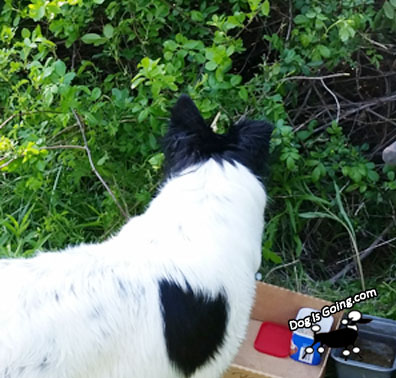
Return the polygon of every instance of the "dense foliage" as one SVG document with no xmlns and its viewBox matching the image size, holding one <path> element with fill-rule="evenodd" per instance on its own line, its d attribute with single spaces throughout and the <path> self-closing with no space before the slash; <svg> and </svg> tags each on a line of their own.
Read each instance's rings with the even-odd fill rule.
<svg viewBox="0 0 396 378">
<path fill-rule="evenodd" d="M 274 268 L 285 277 L 293 277 L 290 285 L 301 290 L 301 284 L 309 279 L 326 280 L 337 273 L 360 252 L 372 247 L 378 236 L 389 240 L 394 233 L 395 169 L 383 165 L 380 155 L 382 149 L 394 135 L 391 131 L 396 89 L 391 67 L 395 53 L 392 36 L 395 29 L 396 1 L 377 3 L 373 0 L 292 0 L 288 2 L 275 0 L 188 1 L 144 0 L 5 0 L 0 17 L 0 256 L 29 256 L 38 249 L 59 249 L 71 243 L 105 239 L 125 221 L 120 210 L 131 215 L 141 212 L 154 194 L 161 177 L 162 156 L 159 141 L 165 130 L 169 111 L 179 93 L 186 92 L 192 96 L 209 122 L 218 116 L 217 126 L 219 133 L 242 116 L 269 119 L 275 126 L 271 150 L 270 174 L 266 181 L 270 199 L 263 252 L 263 272 L 272 280 Z M 396 254 L 391 252 L 392 243 L 379 239 L 374 248 L 383 243 L 366 261 L 377 255 L 377 270 L 362 262 L 365 279 L 394 284 L 390 273 L 396 271 Z M 91 153 L 93 165 L 115 196 L 118 206 L 95 173 L 87 152 Z M 361 274 L 351 268 L 346 274 L 354 279 Z"/>
</svg>

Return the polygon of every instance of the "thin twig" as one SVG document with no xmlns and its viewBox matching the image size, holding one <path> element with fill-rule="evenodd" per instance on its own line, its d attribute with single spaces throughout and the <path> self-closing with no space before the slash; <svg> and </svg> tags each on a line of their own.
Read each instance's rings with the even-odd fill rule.
<svg viewBox="0 0 396 378">
<path fill-rule="evenodd" d="M 375 249 L 379 248 L 383 246 L 388 245 L 395 241 L 396 239 L 396 237 L 393 237 L 393 238 L 386 240 L 376 245 L 375 246 L 371 245 L 367 248 L 361 252 L 360 251 L 359 256 L 367 257 L 366 254 L 366 253 L 370 251 L 370 253 Z M 349 257 L 336 262 L 338 263 L 335 264 L 340 264 L 348 261 L 354 258 L 355 257 Z"/>
<path fill-rule="evenodd" d="M 322 108 L 328 115 L 331 120 L 333 117 L 331 110 L 332 109 L 328 106 L 327 102 L 324 98 L 322 92 L 318 89 L 316 85 L 314 83 L 313 88 L 316 93 L 318 98 L 322 104 L 323 105 Z"/>
<path fill-rule="evenodd" d="M 105 188 L 119 209 L 122 215 L 127 219 L 128 219 L 128 215 L 127 213 L 121 206 L 113 193 L 110 188 L 102 177 L 97 170 L 92 159 L 91 152 L 89 148 L 84 129 L 84 126 L 82 121 L 77 113 L 73 108 L 72 110 L 73 114 L 80 128 L 80 129 L 84 144 L 84 148 L 87 154 L 88 158 L 91 168 L 99 180 Z"/>
<path fill-rule="evenodd" d="M 293 130 L 294 133 L 298 131 L 303 128 L 312 121 L 319 118 L 323 113 L 327 112 L 327 109 L 324 109 L 310 117 L 309 119 L 304 122 L 294 129 Z"/>
<path fill-rule="evenodd" d="M 217 123 L 219 118 L 221 114 L 222 113 L 218 112 L 215 117 L 213 121 L 210 126 L 211 129 L 215 132 L 219 131 L 218 130 Z"/>
<path fill-rule="evenodd" d="M 364 102 L 358 103 L 361 104 L 361 105 L 353 109 L 347 111 L 343 114 L 340 115 L 340 120 L 349 117 L 349 116 L 358 112 L 374 106 L 377 106 L 396 100 L 396 93 L 393 93 L 392 95 L 375 99 L 374 101 Z M 332 122 L 329 122 L 324 125 L 314 130 L 314 134 L 315 133 L 319 132 L 326 128 L 332 124 Z"/>
<path fill-rule="evenodd" d="M 369 108 L 369 109 L 366 110 L 371 113 L 375 116 L 379 118 L 388 123 L 393 124 L 391 125 L 396 126 L 396 122 L 391 119 L 380 114 Z"/>
<path fill-rule="evenodd" d="M 64 149 L 75 149 L 86 150 L 86 148 L 82 146 L 76 145 L 54 145 L 52 146 L 47 146 L 39 147 L 39 150 L 47 150 Z"/>
<path fill-rule="evenodd" d="M 293 21 L 292 2 L 293 1 L 289 0 L 289 20 L 287 33 L 286 37 L 286 41 L 289 41 L 291 34 L 292 27 Z"/>
<path fill-rule="evenodd" d="M 4 127 L 7 124 L 14 118 L 19 114 L 13 114 L 0 124 L 0 129 Z"/>
<path fill-rule="evenodd" d="M 321 83 L 326 90 L 330 93 L 335 100 L 337 107 L 337 113 L 336 120 L 337 124 L 339 123 L 340 115 L 341 110 L 339 101 L 337 97 L 330 89 L 325 83 L 323 79 L 320 79 Z"/>
<path fill-rule="evenodd" d="M 304 111 L 305 108 L 311 94 L 312 90 L 312 83 L 308 83 L 309 87 L 302 103 L 299 107 L 297 111 L 293 117 L 293 123 L 295 122 L 300 115 L 302 111 Z"/>
<path fill-rule="evenodd" d="M 368 37 L 364 34 L 363 33 L 359 33 L 364 39 L 376 46 L 381 48 L 382 49 L 386 51 L 389 51 L 389 48 L 385 45 L 376 41 L 375 41 Z"/>
<path fill-rule="evenodd" d="M 69 131 L 77 126 L 78 128 L 78 124 L 76 122 L 75 124 L 68 126 L 63 129 L 62 129 L 50 138 L 49 141 L 55 140 L 57 137 Z"/>
<path fill-rule="evenodd" d="M 259 13 L 260 11 L 260 9 L 258 9 L 252 17 L 251 15 L 251 17 L 245 26 L 238 32 L 234 38 L 234 40 L 237 40 L 245 30 L 247 30 L 250 25 L 254 20 Z"/>
<path fill-rule="evenodd" d="M 269 275 L 278 270 L 295 264 L 299 262 L 299 260 L 294 260 L 294 261 L 284 264 L 277 266 L 271 269 L 265 276 L 263 281 L 266 281 L 269 276 Z"/>
<path fill-rule="evenodd" d="M 362 288 L 364 290 L 366 289 L 362 262 L 360 257 L 359 250 L 355 236 L 355 233 L 347 227 L 347 231 L 350 237 L 353 248 L 355 253 L 357 270 L 358 270 L 360 277 Z"/>
<path fill-rule="evenodd" d="M 360 261 L 361 261 L 367 257 L 378 247 L 382 240 L 382 239 L 391 228 L 393 225 L 394 227 L 394 222 L 393 222 L 388 225 L 369 247 L 360 253 L 359 252 L 359 257 Z M 355 267 L 355 262 L 354 262 L 347 264 L 342 270 L 329 279 L 329 282 L 334 283 L 340 278 L 342 277 L 349 271 Z"/>
<path fill-rule="evenodd" d="M 0 171 L 3 167 L 4 168 L 10 164 L 14 161 L 18 159 L 20 157 L 17 157 L 13 158 L 4 163 L 5 164 L 0 165 Z"/>
<path fill-rule="evenodd" d="M 38 111 L 20 112 L 16 113 L 12 115 L 0 124 L 0 129 L 4 127 L 6 125 L 13 119 L 17 116 L 21 116 L 35 114 L 43 113 L 47 113 L 62 114 L 62 112 L 49 110 L 38 110 Z"/>
<path fill-rule="evenodd" d="M 290 80 L 321 80 L 325 79 L 341 77 L 345 77 L 350 76 L 350 73 L 334 73 L 336 74 L 332 74 L 321 76 L 291 76 L 283 78 L 281 81 L 282 82 Z"/>
</svg>

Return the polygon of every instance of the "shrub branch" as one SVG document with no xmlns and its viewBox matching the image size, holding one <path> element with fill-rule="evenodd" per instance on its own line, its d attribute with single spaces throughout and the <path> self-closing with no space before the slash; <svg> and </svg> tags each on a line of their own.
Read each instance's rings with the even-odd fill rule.
<svg viewBox="0 0 396 378">
<path fill-rule="evenodd" d="M 360 253 L 359 252 L 357 260 L 360 260 L 360 262 L 364 259 L 368 257 L 376 248 L 385 245 L 381 242 L 383 238 L 394 225 L 394 221 L 392 221 L 382 232 L 374 241 L 370 246 Z M 350 262 L 352 263 L 347 264 L 344 268 L 328 280 L 330 281 L 328 282 L 334 283 L 344 276 L 345 274 L 356 266 L 355 262 Z M 386 244 L 390 243 L 390 241 L 386 241 L 385 244 Z"/>
<path fill-rule="evenodd" d="M 102 177 L 97 170 L 93 161 L 90 149 L 89 149 L 87 141 L 83 123 L 80 117 L 74 109 L 72 109 L 73 114 L 80 129 L 83 140 L 84 145 L 83 149 L 86 151 L 91 168 L 99 180 L 105 188 L 119 209 L 122 215 L 127 219 L 128 219 L 128 215 L 126 211 L 125 211 L 117 200 L 115 196 L 110 188 Z M 75 147 L 77 146 L 72 146 Z"/>
</svg>

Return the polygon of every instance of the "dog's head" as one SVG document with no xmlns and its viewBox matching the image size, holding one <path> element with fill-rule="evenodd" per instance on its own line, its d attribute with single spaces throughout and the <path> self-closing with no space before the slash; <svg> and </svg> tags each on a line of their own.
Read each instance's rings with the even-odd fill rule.
<svg viewBox="0 0 396 378">
<path fill-rule="evenodd" d="M 363 316 L 361 312 L 357 310 L 352 310 L 354 311 L 350 311 L 347 316 L 347 319 L 344 319 L 340 322 L 344 325 L 354 326 L 358 324 L 366 324 L 372 321 L 372 319 L 368 318 L 363 318 Z"/>
<path fill-rule="evenodd" d="M 176 174 L 191 166 L 201 164 L 210 159 L 214 159 L 220 163 L 224 161 L 240 163 L 257 175 L 261 174 L 265 166 L 268 153 L 270 137 L 272 132 L 272 127 L 268 122 L 243 120 L 232 126 L 226 134 L 220 135 L 213 132 L 210 126 L 206 124 L 199 111 L 189 96 L 181 95 L 171 113 L 169 128 L 164 138 L 165 165 L 167 173 L 171 175 Z"/>
</svg>

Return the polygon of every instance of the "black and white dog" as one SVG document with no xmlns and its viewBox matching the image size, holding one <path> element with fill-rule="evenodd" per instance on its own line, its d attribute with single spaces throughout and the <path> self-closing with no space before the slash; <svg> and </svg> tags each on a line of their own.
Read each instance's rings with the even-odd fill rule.
<svg viewBox="0 0 396 378">
<path fill-rule="evenodd" d="M 131 219 L 116 236 L 100 244 L 83 244 L 61 252 L 41 253 L 30 259 L 0 260 L 0 378 L 172 378 L 181 377 L 204 378 L 220 377 L 232 361 L 245 334 L 255 293 L 255 273 L 260 266 L 264 208 L 266 204 L 266 192 L 257 176 L 265 160 L 272 128 L 265 121 L 243 121 L 232 126 L 226 135 L 212 133 L 189 96 L 182 95 L 173 109 L 169 129 L 164 139 L 164 150 L 168 175 L 158 194 L 144 214 Z"/>
</svg>

